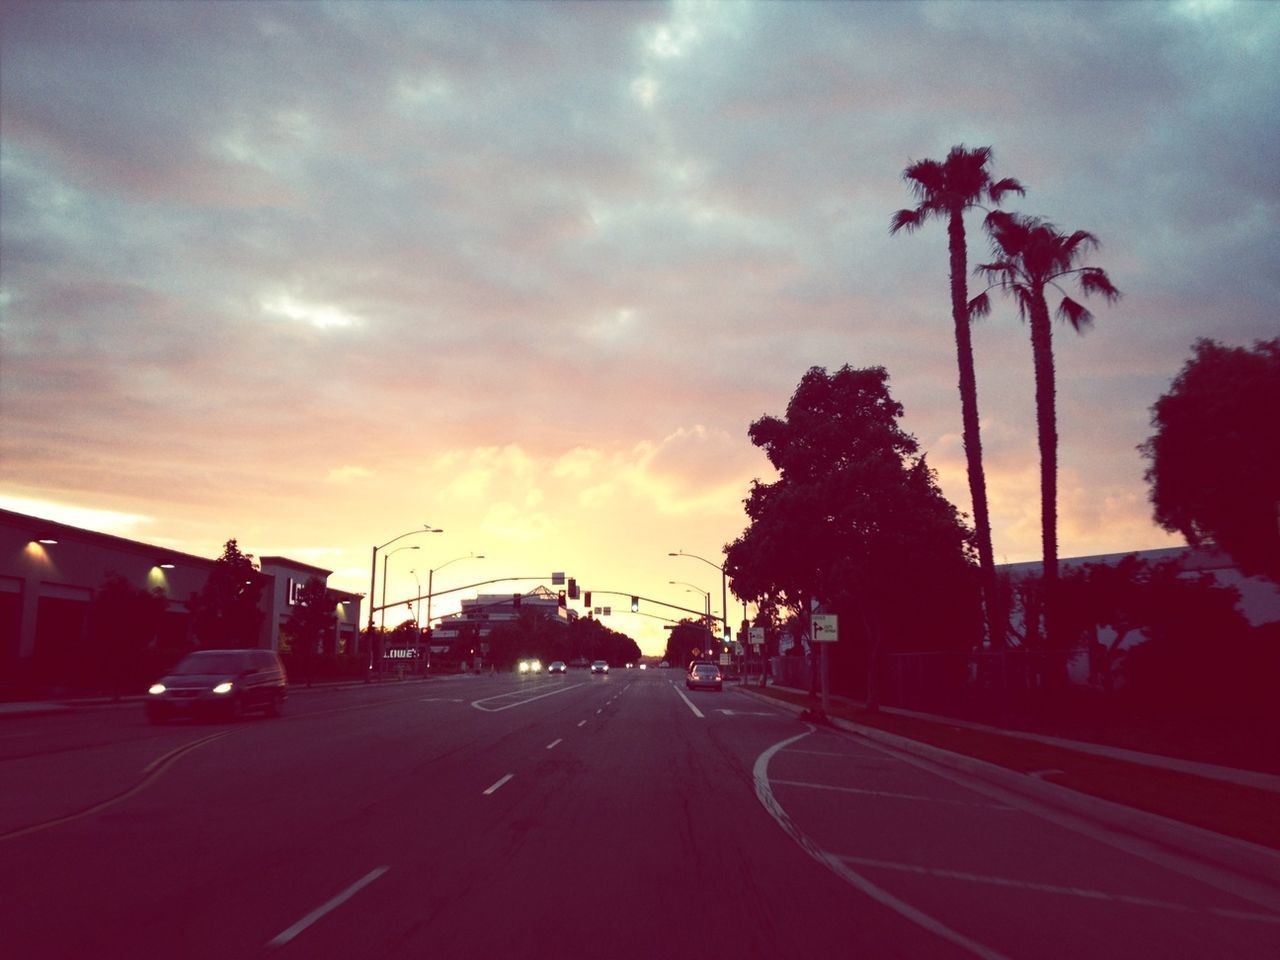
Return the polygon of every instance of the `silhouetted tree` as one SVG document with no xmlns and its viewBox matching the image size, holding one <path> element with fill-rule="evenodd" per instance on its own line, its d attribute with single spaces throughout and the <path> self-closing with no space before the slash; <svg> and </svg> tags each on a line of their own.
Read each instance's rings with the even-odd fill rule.
<svg viewBox="0 0 1280 960">
<path fill-rule="evenodd" d="M 1066 236 L 1052 224 L 1038 218 L 995 211 L 985 219 L 996 259 L 977 269 L 1015 299 L 1021 316 L 1029 323 L 1033 355 L 1036 412 L 1040 457 L 1042 532 L 1046 617 L 1046 631 L 1051 647 L 1054 643 L 1055 592 L 1058 575 L 1057 516 L 1057 442 L 1055 380 L 1051 323 L 1047 297 L 1050 288 L 1062 295 L 1056 313 L 1080 334 L 1094 321 L 1091 312 L 1063 291 L 1060 282 L 1074 278 L 1084 295 L 1100 294 L 1110 303 L 1121 295 L 1102 268 L 1076 265 L 1082 256 L 1099 245 L 1095 236 L 1081 230 Z M 975 316 L 985 315 L 991 309 L 987 291 L 970 302 L 970 313 Z"/>
<path fill-rule="evenodd" d="M 981 445 L 975 368 L 970 327 L 967 286 L 967 251 L 964 213 L 971 208 L 985 209 L 984 202 L 997 207 L 1008 192 L 1025 193 L 1021 183 L 1010 177 L 993 182 L 989 169 L 992 153 L 990 146 L 969 150 L 962 145 L 953 147 L 944 161 L 924 160 L 910 164 L 902 174 L 918 202 L 915 208 L 896 211 L 891 221 L 891 234 L 903 230 L 912 232 L 933 218 L 946 220 L 948 235 L 951 307 L 958 364 L 963 437 L 988 631 L 993 646 L 1005 643 L 1005 611 L 999 601 Z"/>
<path fill-rule="evenodd" d="M 670 630 L 663 658 L 673 665 L 681 668 L 686 667 L 694 658 L 705 658 L 709 656 L 708 647 L 712 640 L 708 633 L 706 624 L 697 620 L 685 619 Z M 700 651 L 696 656 L 694 650 Z"/>
<path fill-rule="evenodd" d="M 302 585 L 297 594 L 296 602 L 281 629 L 289 651 L 304 669 L 312 657 L 327 650 L 336 628 L 336 606 L 322 578 L 312 576 Z"/>
<path fill-rule="evenodd" d="M 168 604 L 164 590 L 158 586 L 149 591 L 135 586 L 119 573 L 111 572 L 95 593 L 89 611 L 89 646 L 86 661 L 92 668 L 92 674 L 105 682 L 109 691 L 117 698 L 133 684 L 142 680 L 143 653 L 155 640 Z"/>
<path fill-rule="evenodd" d="M 1252 349 L 1227 347 L 1207 338 L 1196 341 L 1190 358 L 1169 389 L 1152 408 L 1151 424 L 1157 432 L 1138 448 L 1151 464 L 1146 473 L 1156 521 L 1166 530 L 1180 532 L 1193 547 L 1210 542 L 1226 552 L 1246 575 L 1262 575 L 1280 584 L 1280 340 L 1258 341 Z"/>
<path fill-rule="evenodd" d="M 745 508 L 751 523 L 743 535 L 725 548 L 726 564 L 737 597 L 769 600 L 798 614 L 807 613 L 810 596 L 843 616 L 841 650 L 834 651 L 833 678 L 841 664 L 846 675 L 854 668 L 848 658 L 859 633 L 864 639 L 869 701 L 875 704 L 878 656 L 886 643 L 897 649 L 973 645 L 980 623 L 969 532 L 955 509 L 942 494 L 913 437 L 899 428 L 902 407 L 889 395 L 886 370 L 878 367 L 858 370 L 845 366 L 831 376 L 818 366 L 807 371 L 788 405 L 785 420 L 767 415 L 750 425 L 751 442 L 763 448 L 780 475 L 773 484 L 754 481 Z"/>
<path fill-rule="evenodd" d="M 249 648 L 257 646 L 263 614 L 260 608 L 260 597 L 265 581 L 260 577 L 252 556 L 241 552 L 234 538 L 224 544 L 224 552 L 218 559 L 203 588 L 188 599 L 187 606 L 191 613 L 192 629 L 199 645 L 208 648 Z"/>
</svg>

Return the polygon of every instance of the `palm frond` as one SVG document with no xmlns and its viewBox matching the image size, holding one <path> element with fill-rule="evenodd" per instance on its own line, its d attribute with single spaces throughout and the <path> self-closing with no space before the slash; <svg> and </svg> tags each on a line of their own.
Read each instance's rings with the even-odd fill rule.
<svg viewBox="0 0 1280 960">
<path fill-rule="evenodd" d="M 970 321 L 989 316 L 991 307 L 989 294 L 985 291 L 972 299 L 967 303 L 967 314 Z"/>
<path fill-rule="evenodd" d="M 1062 251 L 1065 259 L 1068 263 L 1072 262 L 1077 254 L 1090 250 L 1097 249 L 1100 245 L 1095 235 L 1086 231 L 1076 231 L 1062 241 Z"/>
<path fill-rule="evenodd" d="M 1057 310 L 1058 317 L 1068 322 L 1078 334 L 1092 325 L 1094 318 L 1091 312 L 1084 306 L 1069 297 L 1064 296 Z"/>
<path fill-rule="evenodd" d="M 1013 262 L 1006 260 L 1001 260 L 975 266 L 974 274 L 986 277 L 996 282 L 1002 282 L 1016 274 L 1016 266 Z"/>
<path fill-rule="evenodd" d="M 1019 181 L 1013 178 L 1004 178 L 990 185 L 988 192 L 990 198 L 993 203 L 998 204 L 1002 202 L 1003 196 L 1007 193 L 1016 193 L 1020 195 L 1025 195 L 1025 190 Z"/>
<path fill-rule="evenodd" d="M 1119 299 L 1120 291 L 1113 285 L 1103 268 L 1087 267 L 1080 271 L 1079 281 L 1082 290 L 1087 294 L 1100 294 L 1109 302 L 1113 303 Z"/>
<path fill-rule="evenodd" d="M 893 235 L 904 229 L 909 233 L 920 227 L 924 222 L 927 216 L 922 207 L 914 209 L 902 209 L 895 212 L 891 217 L 890 234 Z"/>
<path fill-rule="evenodd" d="M 935 160 L 927 159 L 912 163 L 904 171 L 902 175 L 904 181 L 908 183 L 914 194 L 923 201 L 927 201 L 945 188 L 946 182 L 945 172 L 942 164 Z"/>
</svg>

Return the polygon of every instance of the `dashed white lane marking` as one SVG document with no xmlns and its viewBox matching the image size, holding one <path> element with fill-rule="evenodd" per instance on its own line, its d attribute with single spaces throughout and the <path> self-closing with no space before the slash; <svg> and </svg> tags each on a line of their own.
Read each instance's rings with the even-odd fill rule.
<svg viewBox="0 0 1280 960">
<path fill-rule="evenodd" d="M 588 721 L 586 720 L 581 720 L 576 726 L 581 727 L 585 726 Z"/>
<path fill-rule="evenodd" d="M 1044 769 L 1030 772 L 1028 775 L 1033 778 L 1043 780 L 1055 775 L 1063 775 L 1064 771 L 1057 769 Z"/>
<path fill-rule="evenodd" d="M 899 800 L 907 800 L 967 807 L 974 807 L 991 810 L 1010 811 L 1016 809 L 1006 805 L 990 803 L 977 803 L 969 801 L 958 801 L 925 796 L 865 789 L 791 780 L 774 779 L 770 782 L 774 785 L 782 785 L 795 787 L 885 798 Z"/>
<path fill-rule="evenodd" d="M 445 702 L 458 703 L 465 702 L 463 698 L 422 698 L 420 702 Z"/>
<path fill-rule="evenodd" d="M 366 886 L 373 882 L 389 870 L 389 866 L 381 866 L 371 871 L 342 892 L 313 911 L 269 941 L 268 946 L 277 947 L 286 944 L 325 915 L 344 903 Z"/>
<path fill-rule="evenodd" d="M 563 738 L 558 738 L 552 742 L 547 745 L 545 749 L 550 750 L 554 748 L 563 741 Z"/>
<path fill-rule="evenodd" d="M 486 796 L 494 793 L 514 777 L 514 773 L 508 773 L 482 792 Z"/>
<path fill-rule="evenodd" d="M 984 945 L 967 937 L 913 906 L 899 899 L 852 869 L 837 856 L 819 847 L 816 842 L 798 828 L 774 796 L 768 775 L 769 762 L 779 752 L 815 732 L 815 727 L 807 725 L 807 731 L 779 742 L 766 750 L 758 757 L 753 767 L 753 778 L 758 799 L 783 830 L 808 854 L 858 890 L 926 930 L 985 960 L 1008 960 L 1003 955 Z"/>
<path fill-rule="evenodd" d="M 839 856 L 843 862 L 859 866 L 1025 890 L 1183 912 L 1202 912 L 1201 908 L 1145 897 L 1000 877 L 852 856 Z M 1239 919 L 1280 925 L 1280 915 L 1216 908 L 1204 908 L 1203 912 Z"/>
</svg>

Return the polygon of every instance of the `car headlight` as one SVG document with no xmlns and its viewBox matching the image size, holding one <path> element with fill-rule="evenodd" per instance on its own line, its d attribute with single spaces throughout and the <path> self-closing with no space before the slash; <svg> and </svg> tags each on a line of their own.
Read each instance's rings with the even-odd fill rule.
<svg viewBox="0 0 1280 960">
<path fill-rule="evenodd" d="M 541 664 L 539 660 L 533 660 L 530 665 L 530 670 L 533 672 L 541 672 Z"/>
<path fill-rule="evenodd" d="M 149 687 L 148 693 L 152 695 L 161 695 L 166 691 L 166 687 L 161 683 L 157 682 Z"/>
<path fill-rule="evenodd" d="M 225 681 L 212 688 L 212 692 L 216 694 L 226 694 L 231 692 L 233 688 L 233 683 L 230 681 Z"/>
</svg>

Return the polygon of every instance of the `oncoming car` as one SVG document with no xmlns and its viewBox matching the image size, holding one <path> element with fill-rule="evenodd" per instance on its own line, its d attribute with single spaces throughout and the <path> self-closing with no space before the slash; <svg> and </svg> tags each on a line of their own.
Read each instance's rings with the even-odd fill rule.
<svg viewBox="0 0 1280 960">
<path fill-rule="evenodd" d="M 557 660 L 552 662 L 547 669 L 548 674 L 564 674 L 568 671 L 564 661 Z"/>
<path fill-rule="evenodd" d="M 537 658 L 521 659 L 517 667 L 518 672 L 522 674 L 540 674 L 542 670 L 542 666 L 540 662 Z"/>
<path fill-rule="evenodd" d="M 188 655 L 149 688 L 145 708 L 149 721 L 159 723 L 178 717 L 198 717 L 218 714 L 235 719 L 250 710 L 262 710 L 272 716 L 280 715 L 287 692 L 287 675 L 277 652 L 262 649 L 196 651 Z"/>
<path fill-rule="evenodd" d="M 693 689 L 700 687 L 705 687 L 721 691 L 723 679 L 719 667 L 713 663 L 705 662 L 694 662 L 690 667 L 686 680 L 686 688 Z"/>
<path fill-rule="evenodd" d="M 593 674 L 607 674 L 609 671 L 609 666 L 607 662 L 602 660 L 593 661 L 590 667 L 590 672 Z"/>
</svg>

